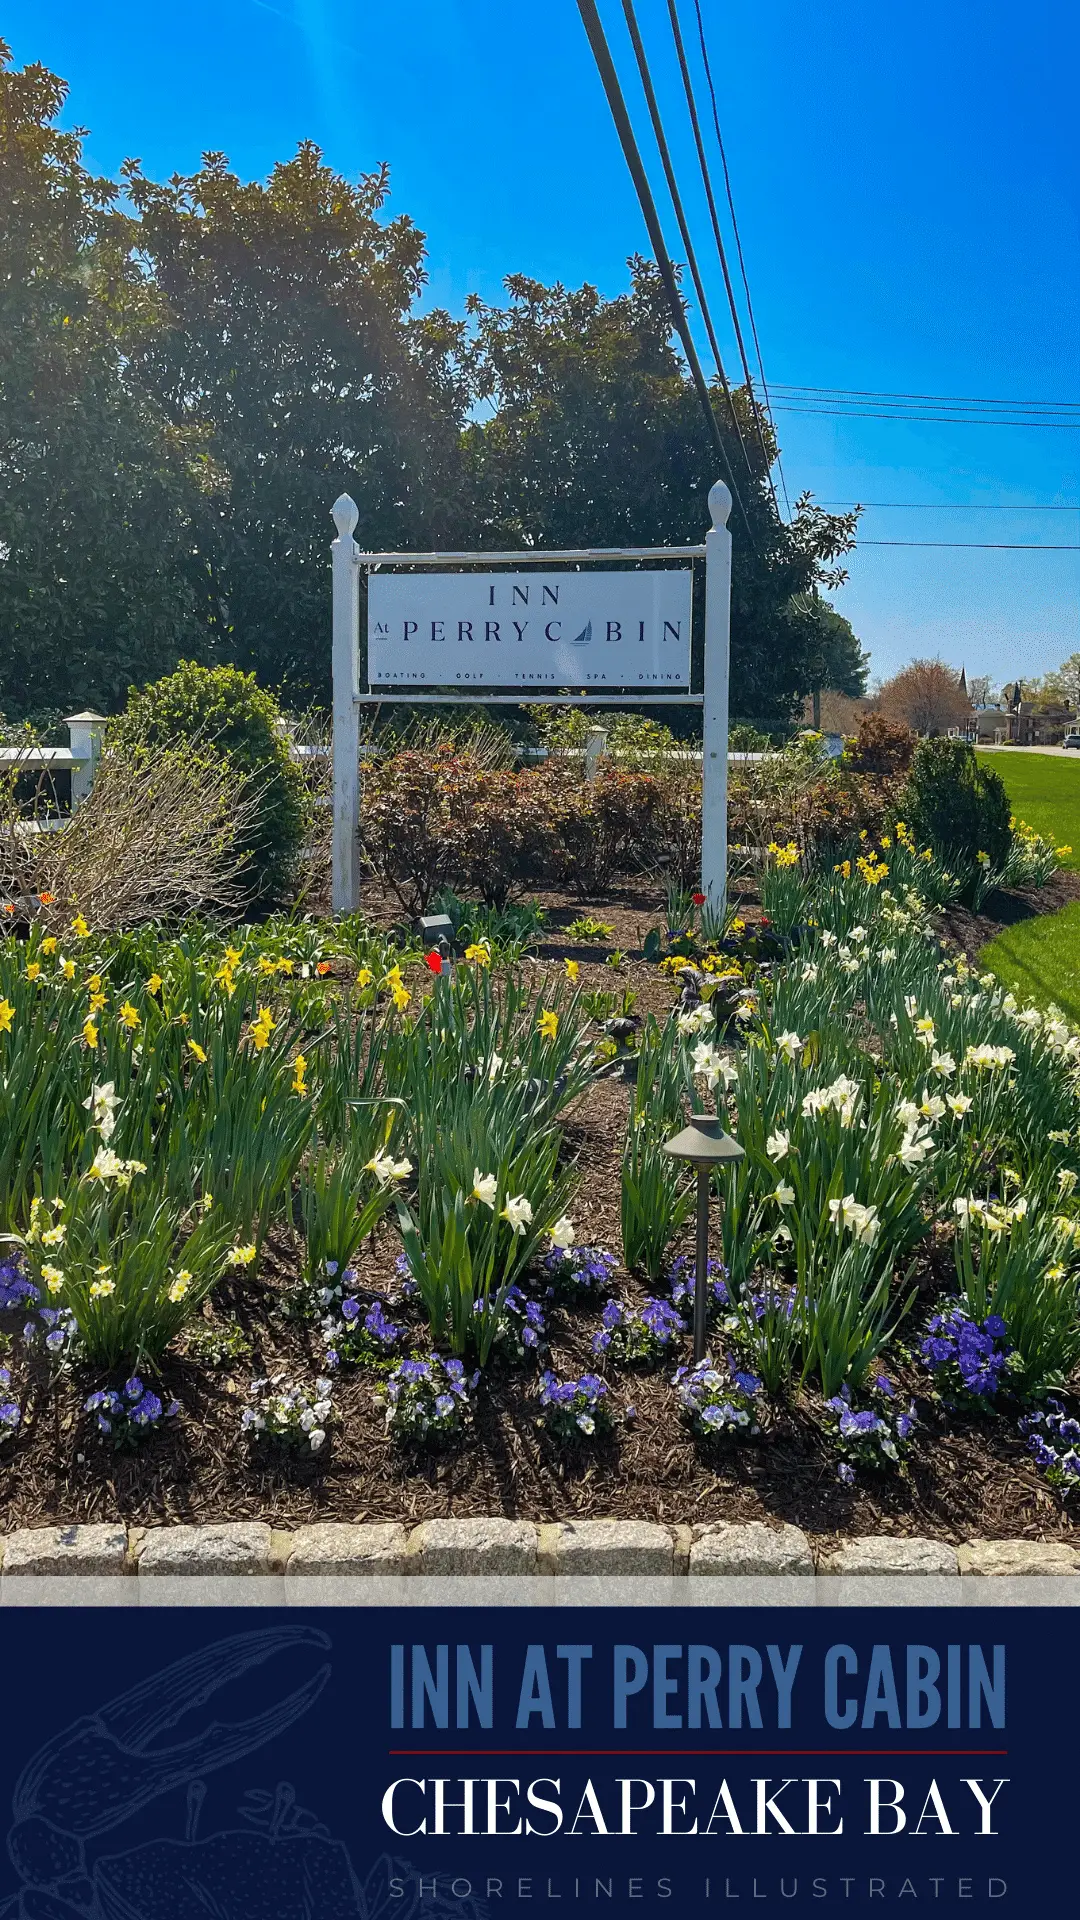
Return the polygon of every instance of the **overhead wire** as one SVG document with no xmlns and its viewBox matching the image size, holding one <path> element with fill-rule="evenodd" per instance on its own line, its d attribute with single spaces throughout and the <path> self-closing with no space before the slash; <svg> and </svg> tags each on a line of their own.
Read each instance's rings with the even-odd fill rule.
<svg viewBox="0 0 1080 1920">
<path fill-rule="evenodd" d="M 754 344 L 760 382 L 766 409 L 775 432 L 770 397 L 764 370 L 763 359 L 750 290 L 724 143 L 719 120 L 718 105 L 699 0 L 694 0 L 700 50 L 710 100 L 714 130 L 722 166 L 726 194 L 752 336 Z M 776 462 L 789 519 L 791 515 L 791 507 L 781 457 L 778 449 Z"/>
<path fill-rule="evenodd" d="M 691 76 L 689 70 L 675 0 L 668 0 L 668 11 L 686 100 L 714 237 L 723 275 L 736 340 L 755 426 L 778 515 L 779 509 L 771 477 L 771 463 L 762 428 L 733 285 L 722 234 Z"/>
<path fill-rule="evenodd" d="M 733 428 L 739 443 L 750 479 L 755 477 L 743 436 L 707 300 L 674 169 L 649 67 L 632 0 L 621 1 L 671 199 L 707 334 Z"/>
<path fill-rule="evenodd" d="M 577 5 L 608 102 L 649 235 L 658 268 L 667 293 L 673 319 L 706 420 L 714 448 L 725 469 L 727 481 L 742 518 L 752 548 L 755 544 L 750 522 L 716 418 L 712 399 L 688 324 L 673 265 L 667 250 L 657 211 L 595 0 L 577 0 Z"/>
</svg>

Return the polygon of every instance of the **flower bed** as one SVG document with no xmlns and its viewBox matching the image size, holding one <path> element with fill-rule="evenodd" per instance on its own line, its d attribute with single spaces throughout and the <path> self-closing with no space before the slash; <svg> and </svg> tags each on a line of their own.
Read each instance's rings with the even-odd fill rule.
<svg viewBox="0 0 1080 1920">
<path fill-rule="evenodd" d="M 0 946 L 0 1045 L 5 1083 L 0 1183 L 11 1234 L 0 1296 L 11 1419 L 0 1459 L 4 1525 L 96 1517 L 392 1518 L 509 1511 L 540 1519 L 595 1513 L 669 1520 L 795 1516 L 811 1533 L 909 1531 L 948 1537 L 1069 1533 L 1077 1333 L 1078 1043 L 1064 1023 L 1026 1011 L 933 943 L 914 863 L 903 890 L 877 848 L 803 888 L 781 936 L 754 913 L 705 939 L 694 910 L 655 931 L 656 901 L 610 898 L 588 903 L 611 934 L 601 945 L 559 939 L 581 906 L 548 915 L 537 961 L 502 953 L 479 926 L 452 978 L 366 922 L 98 942 L 85 925 Z M 708 1374 L 690 1376 L 686 1181 L 658 1149 L 692 1105 L 712 1098 L 747 1151 L 714 1224 Z M 134 1374 L 162 1413 L 101 1429 Z"/>
</svg>

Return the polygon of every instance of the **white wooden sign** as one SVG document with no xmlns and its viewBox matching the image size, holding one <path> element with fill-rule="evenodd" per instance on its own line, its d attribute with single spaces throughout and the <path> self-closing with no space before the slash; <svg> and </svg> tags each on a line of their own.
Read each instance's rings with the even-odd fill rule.
<svg viewBox="0 0 1080 1920">
<path fill-rule="evenodd" d="M 351 912 L 360 904 L 359 718 L 363 707 L 395 701 L 422 704 L 515 703 L 527 687 L 540 704 L 602 706 L 702 704 L 702 890 L 717 911 L 725 899 L 727 880 L 727 762 L 731 536 L 727 525 L 732 495 L 719 480 L 709 491 L 710 526 L 703 546 L 468 553 L 362 552 L 353 536 L 359 518 L 356 503 L 344 494 L 334 503 L 333 582 L 333 807 L 332 894 L 334 911 Z M 689 693 L 692 577 L 688 561 L 705 560 L 703 690 Z M 368 588 L 367 685 L 360 677 L 360 575 Z M 649 571 L 600 571 L 597 562 L 679 562 Z M 505 562 L 513 572 L 473 571 Z M 382 571 L 411 564 L 424 572 Z"/>
<path fill-rule="evenodd" d="M 367 640 L 368 681 L 371 686 L 603 687 L 688 689 L 690 677 L 692 575 L 688 568 L 641 571 L 588 571 L 469 573 L 370 573 L 368 581 Z"/>
</svg>

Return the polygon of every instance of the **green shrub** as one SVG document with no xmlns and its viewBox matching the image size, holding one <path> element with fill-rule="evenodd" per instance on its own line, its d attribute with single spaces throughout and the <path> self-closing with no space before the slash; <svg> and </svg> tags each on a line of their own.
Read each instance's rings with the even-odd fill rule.
<svg viewBox="0 0 1080 1920">
<path fill-rule="evenodd" d="M 272 694 L 258 686 L 254 676 L 228 666 L 209 668 L 183 661 L 173 673 L 142 689 L 130 688 L 127 707 L 110 730 L 110 746 L 139 754 L 187 741 L 201 758 L 225 761 L 247 796 L 253 797 L 252 817 L 241 842 L 248 862 L 245 881 L 252 899 L 268 903 L 288 896 L 307 823 L 305 784 L 299 766 L 292 760 L 282 714 Z"/>
<path fill-rule="evenodd" d="M 900 808 L 919 845 L 928 844 L 941 859 L 958 863 L 972 862 L 981 854 L 988 856 L 991 868 L 1003 867 L 1011 843 L 1010 804 L 1001 776 L 978 761 L 972 748 L 963 741 L 944 738 L 921 741 L 915 752 L 908 781 L 900 797 Z"/>
</svg>

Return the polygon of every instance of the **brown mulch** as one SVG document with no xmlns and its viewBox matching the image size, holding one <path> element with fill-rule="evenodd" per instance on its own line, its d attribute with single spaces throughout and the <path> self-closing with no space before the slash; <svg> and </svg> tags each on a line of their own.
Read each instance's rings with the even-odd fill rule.
<svg viewBox="0 0 1080 1920">
<path fill-rule="evenodd" d="M 299 1271 L 299 1240 L 285 1230 L 272 1236 L 255 1280 L 245 1275 L 215 1297 L 214 1324 L 235 1319 L 251 1342 L 251 1357 L 215 1366 L 170 1356 L 162 1371 L 161 1390 L 181 1402 L 181 1415 L 132 1454 L 112 1451 L 91 1429 L 80 1405 L 98 1379 L 68 1379 L 53 1387 L 42 1359 L 26 1361 L 16 1340 L 9 1356 L 24 1423 L 0 1456 L 0 1528 L 119 1518 L 138 1525 L 260 1517 L 280 1527 L 321 1519 L 364 1520 L 500 1514 L 544 1520 L 590 1516 L 656 1519 L 671 1524 L 717 1520 L 789 1521 L 820 1537 L 871 1533 L 918 1534 L 955 1541 L 973 1537 L 1080 1538 L 1056 1496 L 1039 1480 L 1016 1430 L 1015 1416 L 955 1421 L 924 1396 L 926 1377 L 914 1369 L 897 1383 L 916 1394 L 920 1423 L 905 1477 L 863 1474 L 851 1490 L 836 1481 L 835 1460 L 818 1438 L 809 1401 L 799 1397 L 771 1412 L 765 1433 L 745 1442 L 697 1442 L 678 1418 L 667 1369 L 607 1374 L 617 1412 L 636 1411 L 599 1445 L 563 1451 L 537 1426 L 536 1369 L 492 1362 L 480 1384 L 475 1427 L 442 1453 L 402 1449 L 387 1435 L 372 1373 L 344 1370 L 335 1377 L 332 1436 L 323 1452 L 270 1465 L 241 1440 L 239 1420 L 250 1378 L 280 1372 L 309 1386 L 323 1359 L 318 1329 L 289 1316 L 286 1297 Z M 552 937 L 537 951 L 538 967 L 561 974 L 564 957 L 580 958 L 582 986 L 639 993 L 637 1011 L 670 1007 L 672 990 L 640 957 L 640 940 L 662 911 L 655 895 L 627 890 L 587 909 L 616 928 L 610 946 L 570 948 L 557 934 L 584 909 L 568 896 L 546 895 Z M 619 1173 L 628 1089 L 620 1078 L 595 1082 L 567 1116 L 564 1140 L 581 1179 L 574 1212 L 580 1240 L 619 1249 Z M 561 1376 L 597 1369 L 589 1345 L 599 1322 L 599 1304 L 551 1306 L 549 1363 Z M 396 1295 L 397 1236 L 384 1225 L 357 1264 L 360 1291 Z M 917 1275 L 927 1299 L 941 1286 L 937 1252 L 929 1245 Z M 421 1315 L 397 1297 L 391 1315 L 421 1336 Z M 1069 899 L 1080 896 L 1080 876 L 1059 876 Z M 641 1298 L 642 1288 L 620 1271 L 618 1289 Z M 613 947 L 626 955 L 616 970 L 604 963 Z M 383 902 L 383 924 L 401 916 Z"/>
<path fill-rule="evenodd" d="M 940 915 L 941 931 L 960 948 L 968 960 L 974 960 L 983 946 L 1009 927 L 1029 918 L 1059 911 L 1080 897 L 1080 872 L 1060 868 L 1042 889 L 1000 889 L 990 894 L 977 915 L 957 905 L 951 906 Z"/>
</svg>

